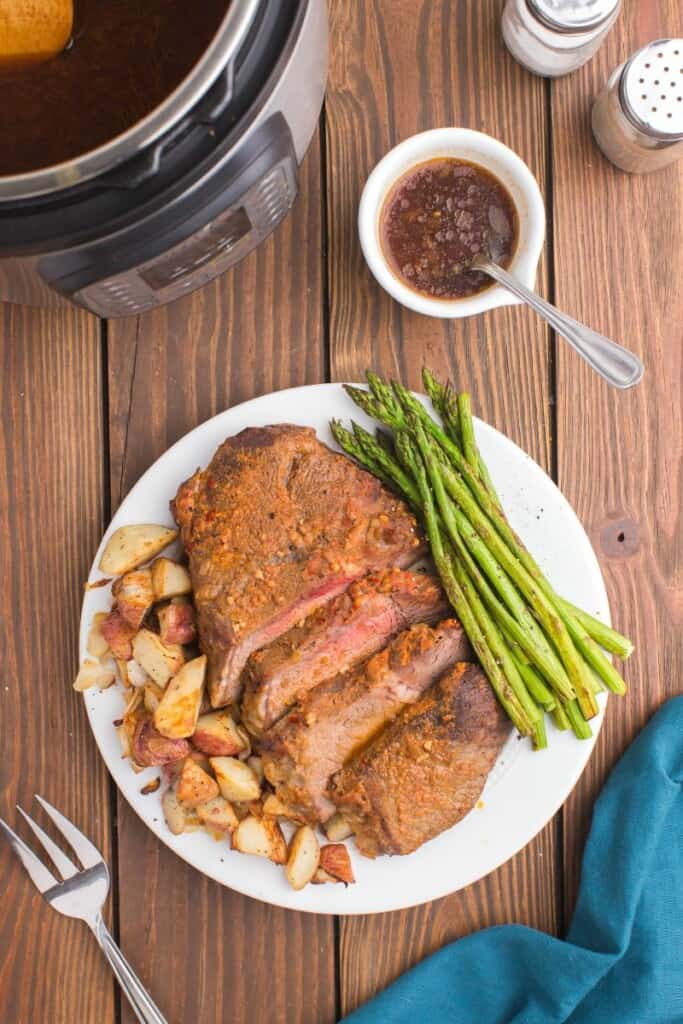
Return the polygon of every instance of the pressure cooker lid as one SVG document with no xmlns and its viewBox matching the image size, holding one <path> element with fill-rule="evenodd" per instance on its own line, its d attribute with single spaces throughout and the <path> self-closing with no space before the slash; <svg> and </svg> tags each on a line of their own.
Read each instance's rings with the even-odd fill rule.
<svg viewBox="0 0 683 1024">
<path fill-rule="evenodd" d="M 0 198 L 20 198 L 65 188 L 98 175 L 141 152 L 181 120 L 222 74 L 229 89 L 231 64 L 246 39 L 261 0 L 203 0 L 197 5 L 182 0 L 76 0 L 72 40 L 59 56 L 43 64 L 0 75 L 0 137 L 13 142 L 0 148 Z"/>
</svg>

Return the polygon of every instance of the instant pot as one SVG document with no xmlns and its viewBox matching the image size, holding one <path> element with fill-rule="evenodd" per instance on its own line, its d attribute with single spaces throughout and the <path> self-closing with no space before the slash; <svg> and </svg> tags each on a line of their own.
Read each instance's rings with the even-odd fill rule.
<svg viewBox="0 0 683 1024">
<path fill-rule="evenodd" d="M 327 64 L 327 14 L 325 0 L 232 0 L 219 30 L 191 72 L 163 102 L 131 128 L 95 150 L 58 165 L 0 178 L 0 300 L 53 307 L 69 300 L 105 318 L 136 314 L 170 301 L 201 286 L 235 264 L 269 235 L 291 208 L 297 193 L 298 168 L 316 127 L 324 94 Z"/>
</svg>

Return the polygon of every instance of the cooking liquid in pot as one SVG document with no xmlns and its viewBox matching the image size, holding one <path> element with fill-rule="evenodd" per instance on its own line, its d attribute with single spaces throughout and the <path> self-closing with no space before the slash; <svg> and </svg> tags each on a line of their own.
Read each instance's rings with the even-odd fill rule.
<svg viewBox="0 0 683 1024">
<path fill-rule="evenodd" d="M 76 0 L 73 38 L 63 53 L 42 65 L 0 75 L 0 176 L 28 172 L 75 158 L 113 139 L 151 112 L 180 84 L 203 54 L 218 29 L 229 5 L 229 0 L 203 0 L 188 4 L 186 0 Z"/>
</svg>

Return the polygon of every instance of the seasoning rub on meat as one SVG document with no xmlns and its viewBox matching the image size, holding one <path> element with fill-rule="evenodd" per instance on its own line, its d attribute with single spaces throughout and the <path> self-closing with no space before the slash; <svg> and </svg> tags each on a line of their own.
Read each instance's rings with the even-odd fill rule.
<svg viewBox="0 0 683 1024">
<path fill-rule="evenodd" d="M 395 569 L 389 569 L 368 576 L 352 584 L 348 590 L 331 601 L 268 647 L 252 655 L 245 670 L 245 683 L 242 711 L 243 721 L 253 735 L 259 736 L 284 714 L 295 701 L 327 679 L 349 669 L 383 648 L 391 638 L 414 623 L 423 622 L 433 624 L 448 613 L 449 605 L 439 581 L 426 573 Z"/>
<path fill-rule="evenodd" d="M 459 621 L 449 619 L 432 628 L 422 623 L 402 633 L 384 649 L 351 673 L 339 675 L 314 689 L 265 735 L 262 744 L 263 765 L 266 777 L 274 785 L 279 798 L 311 824 L 328 819 L 336 810 L 327 790 L 329 780 L 359 749 L 370 741 L 406 704 L 416 701 L 450 666 L 468 656 L 470 648 Z"/>
<path fill-rule="evenodd" d="M 173 508 L 188 556 L 197 611 L 200 646 L 208 658 L 208 685 L 212 705 L 218 708 L 238 699 L 241 689 L 240 674 L 250 654 L 270 643 L 365 574 L 391 566 L 408 567 L 423 551 L 415 520 L 405 504 L 368 473 L 319 442 L 311 428 L 282 424 L 246 429 L 222 443 L 208 468 L 196 473 L 180 487 Z"/>
<path fill-rule="evenodd" d="M 364 856 L 375 857 L 379 854 L 407 854 L 458 822 L 475 806 L 490 771 L 510 731 L 510 723 L 479 666 L 463 663 L 455 666 L 417 702 L 405 708 L 384 731 L 336 776 L 331 787 L 332 798 L 353 830 L 357 847 Z"/>
</svg>

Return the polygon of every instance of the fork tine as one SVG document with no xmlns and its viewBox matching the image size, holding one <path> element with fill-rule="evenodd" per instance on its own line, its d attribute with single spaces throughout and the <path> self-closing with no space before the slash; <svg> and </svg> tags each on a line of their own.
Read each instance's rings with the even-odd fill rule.
<svg viewBox="0 0 683 1024">
<path fill-rule="evenodd" d="M 36 855 L 26 844 L 7 824 L 4 820 L 0 817 L 0 828 L 6 835 L 10 844 L 21 861 L 30 877 L 38 889 L 43 894 L 50 889 L 58 885 L 57 881 Z"/>
<path fill-rule="evenodd" d="M 54 865 L 60 873 L 63 879 L 68 879 L 79 873 L 79 870 L 73 863 L 43 830 L 21 807 L 17 805 L 17 809 L 29 826 L 48 854 Z"/>
<path fill-rule="evenodd" d="M 85 868 L 95 867 L 103 861 L 101 854 L 93 844 L 87 839 L 85 835 L 55 808 L 36 793 L 35 798 L 40 804 L 65 838 L 70 844 Z"/>
</svg>

